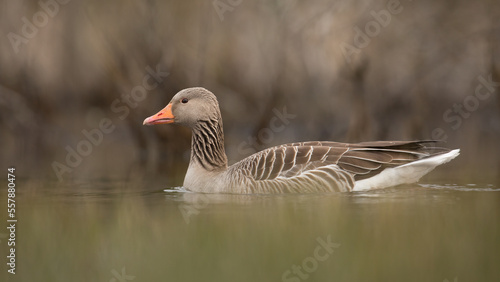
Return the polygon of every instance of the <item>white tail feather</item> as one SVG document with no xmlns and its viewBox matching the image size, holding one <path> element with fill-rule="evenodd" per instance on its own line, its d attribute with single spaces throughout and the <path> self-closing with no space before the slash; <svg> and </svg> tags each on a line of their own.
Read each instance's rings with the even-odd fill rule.
<svg viewBox="0 0 500 282">
<path fill-rule="evenodd" d="M 386 169 L 380 173 L 372 177 L 355 182 L 355 185 L 352 191 L 363 191 L 375 189 L 379 189 L 404 184 L 415 183 L 423 176 L 431 171 L 437 166 L 448 162 L 458 156 L 460 152 L 458 148 L 447 153 L 423 159 L 392 168 Z"/>
</svg>

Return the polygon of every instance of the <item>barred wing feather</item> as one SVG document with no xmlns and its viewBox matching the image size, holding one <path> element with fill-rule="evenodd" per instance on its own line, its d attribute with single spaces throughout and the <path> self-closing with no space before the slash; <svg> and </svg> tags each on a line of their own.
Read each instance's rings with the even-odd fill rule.
<svg viewBox="0 0 500 282">
<path fill-rule="evenodd" d="M 434 141 L 427 141 L 369 142 L 352 144 L 346 143 L 313 141 L 287 144 L 270 148 L 250 156 L 229 168 L 240 175 L 237 180 L 243 179 L 253 194 L 260 191 L 281 193 L 287 192 L 330 191 L 344 192 L 353 190 L 356 181 L 367 179 L 379 174 L 386 169 L 403 165 L 450 150 L 425 146 Z"/>
</svg>

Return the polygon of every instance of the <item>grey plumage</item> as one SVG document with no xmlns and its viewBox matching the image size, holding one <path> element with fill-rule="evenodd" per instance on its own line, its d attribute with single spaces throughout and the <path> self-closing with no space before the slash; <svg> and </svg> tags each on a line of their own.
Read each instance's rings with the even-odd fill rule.
<svg viewBox="0 0 500 282">
<path fill-rule="evenodd" d="M 381 141 L 357 143 L 341 143 L 328 141 L 322 142 L 316 141 L 292 143 L 270 148 L 254 154 L 228 167 L 224 146 L 223 126 L 218 103 L 215 95 L 203 88 L 190 88 L 181 91 L 174 96 L 170 104 L 173 120 L 164 123 L 178 123 L 192 128 L 191 160 L 184 182 L 185 188 L 193 191 L 212 193 L 218 192 L 227 193 L 295 193 L 318 192 L 343 192 L 381 188 L 416 181 L 435 167 L 452 159 L 459 154 L 459 150 L 434 147 L 435 141 Z M 153 116 L 145 120 L 144 124 L 155 124 Z"/>
</svg>

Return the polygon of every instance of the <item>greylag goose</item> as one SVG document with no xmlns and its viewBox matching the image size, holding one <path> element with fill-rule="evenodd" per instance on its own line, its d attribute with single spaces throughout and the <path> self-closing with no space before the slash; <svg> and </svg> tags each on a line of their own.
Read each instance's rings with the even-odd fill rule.
<svg viewBox="0 0 500 282">
<path fill-rule="evenodd" d="M 206 193 L 237 193 L 241 194 L 264 193 L 295 193 L 360 191 L 383 188 L 408 183 L 414 183 L 437 166 L 447 162 L 459 155 L 459 149 L 452 150 L 429 146 L 437 141 L 383 141 L 356 143 L 321 142 L 317 141 L 293 143 L 272 147 L 254 154 L 230 166 L 228 164 L 224 146 L 223 123 L 216 95 L 203 88 L 197 87 L 185 89 L 177 93 L 166 107 L 156 114 L 145 119 L 143 125 L 167 124 L 172 123 L 189 127 L 192 131 L 191 156 L 189 165 L 183 185 L 187 190 Z"/>
</svg>

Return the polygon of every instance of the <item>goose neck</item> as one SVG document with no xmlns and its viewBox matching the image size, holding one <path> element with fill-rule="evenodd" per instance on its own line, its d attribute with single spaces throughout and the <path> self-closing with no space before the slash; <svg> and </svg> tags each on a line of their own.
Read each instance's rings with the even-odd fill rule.
<svg viewBox="0 0 500 282">
<path fill-rule="evenodd" d="M 206 170 L 210 171 L 219 170 L 223 170 L 227 168 L 227 157 L 225 153 L 224 142 L 224 137 L 222 125 L 222 120 L 212 120 L 200 121 L 192 128 L 191 163 L 197 163 Z"/>
</svg>

